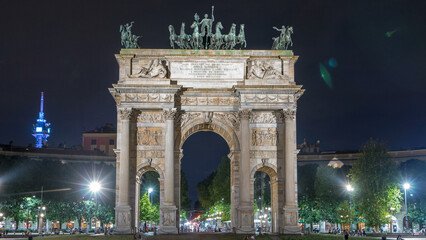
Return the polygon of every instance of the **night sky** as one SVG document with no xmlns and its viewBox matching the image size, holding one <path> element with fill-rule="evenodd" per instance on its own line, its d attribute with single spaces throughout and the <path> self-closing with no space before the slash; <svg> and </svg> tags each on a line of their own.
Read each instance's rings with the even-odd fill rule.
<svg viewBox="0 0 426 240">
<path fill-rule="evenodd" d="M 15 145 L 26 145 L 34 142 L 31 131 L 39 110 L 40 91 L 45 91 L 45 116 L 52 125 L 51 146 L 66 142 L 68 146 L 81 144 L 81 132 L 99 127 L 108 122 L 116 123 L 115 104 L 107 89 L 118 80 L 118 66 L 113 55 L 120 52 L 120 25 L 134 20 L 133 34 L 142 35 L 141 48 L 170 48 L 167 25 L 173 24 L 178 30 L 181 22 L 192 23 L 194 14 L 211 13 L 211 5 L 215 5 L 215 21 L 221 21 L 224 26 L 224 33 L 228 33 L 231 23 L 245 24 L 247 44 L 247 49 L 271 49 L 272 37 L 279 36 L 272 26 L 292 25 L 294 29 L 292 51 L 300 57 L 296 65 L 296 82 L 304 86 L 307 92 L 299 99 L 297 118 L 299 144 L 305 137 L 309 143 L 321 139 L 321 149 L 357 149 L 371 137 L 380 139 L 387 143 L 390 149 L 408 149 L 426 147 L 426 1 L 385 0 L 381 1 L 320 1 L 316 0 L 276 1 L 241 0 L 237 1 L 117 1 L 45 1 L 1 1 L 0 16 L 0 99 L 2 108 L 0 122 L 0 143 L 7 143 L 12 139 Z M 331 79 L 327 85 L 320 73 L 320 63 L 328 72 Z M 195 154 L 185 153 L 195 161 L 202 151 L 194 150 Z M 201 142 L 208 138 L 202 135 L 193 137 Z M 191 33 L 189 25 L 185 31 Z"/>
</svg>

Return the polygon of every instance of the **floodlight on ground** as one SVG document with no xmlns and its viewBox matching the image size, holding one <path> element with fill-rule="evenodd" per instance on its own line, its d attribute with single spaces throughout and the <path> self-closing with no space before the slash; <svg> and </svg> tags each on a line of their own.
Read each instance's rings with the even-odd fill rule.
<svg viewBox="0 0 426 240">
<path fill-rule="evenodd" d="M 98 182 L 96 181 L 94 181 L 89 184 L 89 188 L 91 192 L 96 193 L 99 191 L 100 191 L 101 187 L 101 184 Z"/>
<path fill-rule="evenodd" d="M 403 185 L 404 189 L 409 189 L 410 188 L 410 184 L 408 183 L 404 183 Z"/>
<path fill-rule="evenodd" d="M 355 190 L 354 189 L 350 184 L 347 184 L 346 187 L 347 191 L 351 192 Z"/>
<path fill-rule="evenodd" d="M 152 188 L 149 188 L 148 191 L 149 195 L 153 190 Z"/>
</svg>

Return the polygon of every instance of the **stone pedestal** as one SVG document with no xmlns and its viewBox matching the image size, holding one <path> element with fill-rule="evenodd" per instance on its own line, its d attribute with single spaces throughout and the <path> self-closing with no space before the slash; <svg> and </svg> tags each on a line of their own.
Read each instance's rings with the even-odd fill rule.
<svg viewBox="0 0 426 240">
<path fill-rule="evenodd" d="M 238 209 L 239 220 L 238 220 L 240 224 L 238 228 L 237 229 L 237 233 L 244 234 L 250 234 L 255 233 L 254 224 L 254 210 L 253 206 L 240 206 Z"/>
<path fill-rule="evenodd" d="M 283 234 L 300 234 L 300 230 L 298 226 L 298 208 L 296 207 L 292 208 L 284 208 L 284 221 Z"/>
<path fill-rule="evenodd" d="M 119 205 L 115 207 L 116 215 L 116 223 L 115 232 L 117 232 L 119 234 L 129 234 L 132 232 L 131 229 L 131 207 L 127 205 Z"/>
<path fill-rule="evenodd" d="M 178 230 L 176 226 L 176 214 L 177 210 L 176 206 L 170 205 L 164 205 L 160 207 L 160 226 L 159 233 L 162 234 L 178 234 Z"/>
</svg>

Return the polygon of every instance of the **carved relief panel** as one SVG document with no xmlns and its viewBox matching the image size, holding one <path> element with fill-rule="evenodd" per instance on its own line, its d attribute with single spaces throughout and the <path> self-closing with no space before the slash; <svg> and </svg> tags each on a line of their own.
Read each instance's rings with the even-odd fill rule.
<svg viewBox="0 0 426 240">
<path fill-rule="evenodd" d="M 168 64 L 166 60 L 161 59 L 145 60 L 133 59 L 132 62 L 132 74 L 127 75 L 130 78 L 164 78 L 168 77 L 169 73 Z"/>
<path fill-rule="evenodd" d="M 163 112 L 142 112 L 138 117 L 138 122 L 147 123 L 164 123 L 164 117 Z"/>
<path fill-rule="evenodd" d="M 252 145 L 255 146 L 276 146 L 278 142 L 278 132 L 277 128 L 253 128 L 252 131 Z"/>
<path fill-rule="evenodd" d="M 137 139 L 138 145 L 157 146 L 162 145 L 162 128 L 158 127 L 138 127 L 138 132 Z"/>
</svg>

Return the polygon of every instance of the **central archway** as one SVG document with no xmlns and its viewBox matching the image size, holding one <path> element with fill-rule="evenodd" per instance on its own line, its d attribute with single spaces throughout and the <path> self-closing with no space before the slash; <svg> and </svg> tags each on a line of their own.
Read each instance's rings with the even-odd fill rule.
<svg viewBox="0 0 426 240">
<path fill-rule="evenodd" d="M 185 177 L 181 177 L 181 203 L 180 202 L 181 220 L 180 231 L 184 230 L 184 232 L 193 231 L 205 231 L 214 228 L 220 228 L 220 223 L 229 222 L 222 229 L 230 229 L 230 192 L 231 187 L 230 180 L 230 162 L 227 157 L 229 154 L 229 147 L 224 138 L 212 131 L 199 131 L 190 135 L 186 140 L 182 147 L 183 151 L 183 157 L 181 160 L 181 172 Z M 214 209 L 216 213 L 222 210 L 223 214 L 214 218 L 221 217 L 219 223 L 210 218 L 206 221 L 204 219 L 193 219 L 199 216 L 205 217 L 212 213 Z M 186 200 L 186 194 L 192 199 L 193 208 L 188 208 L 189 204 Z M 183 184 L 187 178 L 188 185 Z M 183 217 L 186 212 L 188 219 Z M 192 221 L 190 224 L 185 220 Z M 198 202 L 194 201 L 198 199 Z M 181 224 L 186 223 L 186 225 Z"/>
<path fill-rule="evenodd" d="M 231 186 L 229 186 L 231 191 L 230 203 L 231 207 L 231 226 L 236 226 L 238 219 L 237 215 L 238 205 L 239 184 L 238 174 L 235 173 L 239 165 L 238 161 L 239 151 L 239 144 L 236 132 L 234 130 L 226 120 L 225 118 L 220 119 L 216 116 L 221 116 L 222 113 L 211 113 L 210 118 L 206 120 L 205 116 L 210 113 L 188 113 L 194 116 L 198 116 L 183 124 L 178 134 L 176 134 L 175 145 L 175 152 L 179 152 L 178 163 L 179 171 L 175 171 L 180 174 L 181 166 L 181 161 L 184 156 L 183 153 L 183 146 L 185 142 L 189 137 L 198 132 L 205 132 L 207 131 L 216 133 L 224 139 L 228 145 L 229 151 L 228 157 L 230 160 L 230 170 Z M 180 181 L 179 184 L 175 184 L 175 190 L 177 187 L 179 191 L 175 191 L 175 196 L 180 196 Z M 180 198 L 178 202 L 180 204 Z"/>
</svg>

